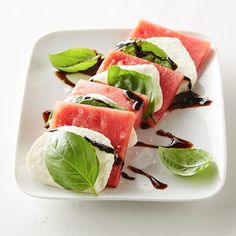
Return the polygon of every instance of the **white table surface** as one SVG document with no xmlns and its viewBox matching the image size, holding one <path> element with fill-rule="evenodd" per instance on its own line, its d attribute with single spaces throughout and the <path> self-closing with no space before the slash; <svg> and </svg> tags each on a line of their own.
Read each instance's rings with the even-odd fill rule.
<svg viewBox="0 0 236 236">
<path fill-rule="evenodd" d="M 77 0 L 57 1 L 52 0 L 28 1 L 24 0 L 18 1 L 7 0 L 9 1 L 1 1 L 0 14 L 0 52 L 1 80 L 0 105 L 2 109 L 0 119 L 0 231 L 0 235 L 136 235 L 236 235 L 236 114 L 236 65 L 235 61 L 236 49 L 235 41 L 236 33 L 236 5 L 234 0 L 216 1 L 198 0 L 192 1 L 157 0 L 133 1 L 124 0 L 114 1 L 81 1 Z M 71 29 L 102 28 L 129 28 L 135 26 L 139 18 L 143 18 L 177 29 L 201 32 L 214 40 L 218 47 L 221 60 L 225 101 L 228 153 L 228 171 L 226 184 L 222 191 L 214 198 L 197 202 L 181 203 L 98 202 L 61 201 L 36 199 L 26 195 L 19 190 L 16 184 L 14 174 L 15 145 L 25 78 L 31 50 L 36 40 L 41 36 L 51 31 Z"/>
</svg>

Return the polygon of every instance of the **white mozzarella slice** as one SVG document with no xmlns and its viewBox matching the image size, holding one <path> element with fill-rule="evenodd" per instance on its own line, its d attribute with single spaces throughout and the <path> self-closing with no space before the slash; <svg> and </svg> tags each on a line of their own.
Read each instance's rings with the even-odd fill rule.
<svg viewBox="0 0 236 236">
<path fill-rule="evenodd" d="M 27 169 L 31 174 L 44 183 L 56 187 L 62 187 L 55 183 L 48 170 L 46 166 L 45 161 L 43 155 L 43 148 L 48 138 L 49 132 L 46 132 L 36 140 L 29 151 L 26 158 Z M 104 189 L 106 185 L 110 175 L 114 161 L 114 155 L 111 153 L 107 153 L 104 151 L 102 151 L 96 147 L 94 147 L 100 164 L 100 168 L 98 176 L 94 186 L 95 190 L 99 192 Z M 75 133 L 83 137 L 86 137 L 96 142 L 113 148 L 109 139 L 100 133 L 89 129 L 72 126 L 64 126 L 56 129 Z M 85 192 L 91 192 L 90 190 Z"/>
<path fill-rule="evenodd" d="M 132 129 L 129 142 L 128 147 L 129 148 L 133 147 L 137 142 L 138 141 L 136 132 L 134 128 L 132 128 Z"/>
<path fill-rule="evenodd" d="M 175 70 L 181 73 L 185 76 L 189 78 L 193 87 L 197 80 L 197 73 L 195 65 L 189 53 L 178 38 L 164 37 L 151 37 L 153 38 L 144 39 L 147 41 L 152 43 L 156 45 L 165 51 L 168 56 L 178 65 L 178 68 Z M 188 90 L 188 81 L 183 81 L 183 82 L 181 86 L 178 91 L 178 93 L 183 92 Z"/>
</svg>

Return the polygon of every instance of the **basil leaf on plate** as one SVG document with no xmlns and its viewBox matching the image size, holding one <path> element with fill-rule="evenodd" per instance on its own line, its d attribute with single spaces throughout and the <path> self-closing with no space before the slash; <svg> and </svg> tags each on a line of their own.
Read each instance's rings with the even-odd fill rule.
<svg viewBox="0 0 236 236">
<path fill-rule="evenodd" d="M 147 75 L 131 70 L 122 69 L 122 68 L 113 65 L 109 67 L 108 72 L 108 84 L 112 86 L 131 91 L 141 93 L 147 95 L 149 102 L 147 110 L 145 112 L 145 117 L 146 119 L 149 115 L 150 117 L 154 111 L 156 106 L 161 102 L 161 96 L 158 92 L 157 86 L 151 76 Z"/>
<path fill-rule="evenodd" d="M 156 45 L 150 42 L 144 40 L 138 39 L 133 39 L 135 40 L 130 40 L 122 42 L 117 45 L 117 49 L 131 55 L 139 57 L 152 62 L 156 63 L 173 70 L 176 70 L 178 66 L 177 67 L 176 63 L 171 60 L 165 52 L 165 51 Z"/>
<path fill-rule="evenodd" d="M 46 166 L 50 174 L 56 183 L 68 190 L 79 191 L 79 192 L 91 189 L 94 195 L 97 195 L 94 185 L 98 175 L 99 171 L 99 161 L 96 154 L 95 148 L 84 138 L 71 132 L 59 131 L 58 130 L 54 132 L 51 132 L 49 137 L 44 147 L 44 154 Z"/>
<path fill-rule="evenodd" d="M 90 95 L 92 96 L 84 96 L 82 95 L 78 96 L 74 96 L 70 97 L 65 100 L 67 102 L 83 104 L 91 105 L 92 106 L 105 107 L 113 109 L 122 110 L 128 110 L 118 105 L 114 102 L 104 96 L 95 94 Z"/>
<path fill-rule="evenodd" d="M 183 176 L 191 176 L 206 168 L 212 161 L 212 157 L 209 153 L 205 151 L 200 149 L 190 148 L 171 148 L 159 147 L 158 152 L 162 162 L 172 173 Z"/>
<path fill-rule="evenodd" d="M 94 50 L 87 48 L 74 48 L 55 54 L 49 54 L 49 58 L 52 65 L 57 69 L 64 72 L 73 73 L 86 70 L 96 65 L 98 61 L 98 58 L 102 55 L 98 55 Z"/>
</svg>

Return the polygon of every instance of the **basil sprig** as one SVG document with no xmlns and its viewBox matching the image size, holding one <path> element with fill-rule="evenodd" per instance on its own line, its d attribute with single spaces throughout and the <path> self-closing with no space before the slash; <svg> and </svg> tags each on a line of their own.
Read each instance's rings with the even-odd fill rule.
<svg viewBox="0 0 236 236">
<path fill-rule="evenodd" d="M 148 118 L 147 117 L 152 115 L 156 107 L 161 101 L 161 96 L 158 92 L 157 86 L 151 76 L 147 75 L 131 70 L 122 69 L 122 68 L 113 65 L 109 67 L 108 72 L 108 84 L 112 86 L 120 88 L 134 92 L 138 92 L 147 95 L 149 102 L 147 109 L 145 112 L 144 118 Z"/>
<path fill-rule="evenodd" d="M 173 70 L 176 70 L 178 66 L 175 62 L 171 60 L 165 52 L 165 51 L 161 49 L 161 48 L 154 44 L 141 39 L 130 39 L 132 40 L 123 41 L 117 44 L 116 49 L 131 55 L 139 57 L 152 62 L 156 63 Z"/>
<path fill-rule="evenodd" d="M 159 147 L 158 152 L 162 162 L 165 166 L 168 169 L 173 173 L 178 175 L 185 176 L 191 176 L 199 172 L 209 166 L 209 165 L 212 161 L 212 157 L 209 153 L 205 151 L 200 149 L 190 148 L 171 148 Z"/>
<path fill-rule="evenodd" d="M 73 48 L 62 52 L 54 54 L 49 54 L 49 58 L 51 63 L 54 67 L 60 71 L 66 72 L 69 73 L 74 73 L 87 70 L 92 68 L 93 67 L 98 63 L 98 59 L 102 56 L 101 55 L 96 53 L 96 51 L 88 48 Z"/>
<path fill-rule="evenodd" d="M 71 190 L 81 192 L 86 190 L 91 189 L 94 195 L 97 195 L 94 185 L 99 173 L 99 167 L 100 169 L 99 161 L 96 154 L 95 148 L 84 138 L 71 132 L 59 131 L 58 130 L 54 132 L 51 132 L 49 137 L 44 147 L 43 156 L 44 154 L 46 166 L 50 174 L 55 182 L 67 190 Z"/>
</svg>

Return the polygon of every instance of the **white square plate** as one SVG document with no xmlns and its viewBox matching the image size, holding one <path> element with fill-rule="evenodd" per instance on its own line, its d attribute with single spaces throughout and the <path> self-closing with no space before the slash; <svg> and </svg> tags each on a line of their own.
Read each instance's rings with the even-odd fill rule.
<svg viewBox="0 0 236 236">
<path fill-rule="evenodd" d="M 126 29 L 106 30 L 84 30 L 68 31 L 51 33 L 41 38 L 34 47 L 29 67 L 26 83 L 17 144 L 15 172 L 17 182 L 22 191 L 35 197 L 61 199 L 102 200 L 158 201 L 183 201 L 203 199 L 215 195 L 222 188 L 225 180 L 226 172 L 226 146 L 224 112 L 220 68 L 218 57 L 215 49 L 213 46 L 213 54 L 204 72 L 195 87 L 194 91 L 213 100 L 213 104 L 207 107 L 186 109 L 173 111 L 165 114 L 158 126 L 152 129 L 144 130 L 138 130 L 138 136 L 140 141 L 150 142 L 158 144 L 160 142 L 160 138 L 154 134 L 156 130 L 161 129 L 168 131 L 182 138 L 192 141 L 195 147 L 203 149 L 211 153 L 213 157 L 218 170 L 212 166 L 203 174 L 191 177 L 180 177 L 172 174 L 163 166 L 158 157 L 155 150 L 147 148 L 135 147 L 129 150 L 126 157 L 126 164 L 131 164 L 153 175 L 163 182 L 168 184 L 168 188 L 164 190 L 155 190 L 148 179 L 142 176 L 137 176 L 124 168 L 127 173 L 136 177 L 136 180 L 130 181 L 121 178 L 119 186 L 115 189 L 107 188 L 96 197 L 86 194 L 81 194 L 51 187 L 43 184 L 34 179 L 27 171 L 25 161 L 26 155 L 30 147 L 36 138 L 42 134 L 45 130 L 43 126 L 42 112 L 54 106 L 56 100 L 64 100 L 67 96 L 69 88 L 54 76 L 55 69 L 51 65 L 48 59 L 48 52 L 57 52 L 76 47 L 87 47 L 96 49 L 97 51 L 105 54 L 120 41 L 126 39 L 130 30 Z M 198 34 L 194 34 L 199 37 L 205 37 Z M 186 32 L 190 34 L 194 33 Z"/>
</svg>

